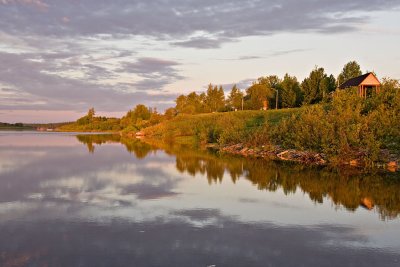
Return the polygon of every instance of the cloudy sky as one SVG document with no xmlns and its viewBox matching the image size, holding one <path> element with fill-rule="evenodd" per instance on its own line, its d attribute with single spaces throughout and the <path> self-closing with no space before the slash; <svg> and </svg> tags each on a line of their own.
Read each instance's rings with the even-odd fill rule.
<svg viewBox="0 0 400 267">
<path fill-rule="evenodd" d="M 379 77 L 400 78 L 400 54 L 398 47 L 400 43 L 400 0 L 395 0 L 226 0 L 130 0 L 0 0 L 0 122 L 48 122 L 74 120 L 93 106 L 100 115 L 120 116 L 139 102 L 162 110 L 173 105 L 177 94 L 203 90 L 208 83 L 224 85 L 227 91 L 234 82 L 243 89 L 257 77 L 274 74 L 282 76 L 287 72 L 301 80 L 317 65 L 336 76 L 347 61 L 357 60 L 365 71 L 375 71 Z"/>
</svg>

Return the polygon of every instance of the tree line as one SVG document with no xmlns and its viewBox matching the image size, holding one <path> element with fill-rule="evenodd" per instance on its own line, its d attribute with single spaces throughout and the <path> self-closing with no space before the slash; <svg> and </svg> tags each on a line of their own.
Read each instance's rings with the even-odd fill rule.
<svg viewBox="0 0 400 267">
<path fill-rule="evenodd" d="M 62 128 L 62 130 L 98 130 L 102 131 L 106 130 L 115 131 L 124 130 L 128 132 L 135 131 L 157 124 L 165 120 L 169 120 L 180 114 L 196 114 L 218 112 L 225 112 L 237 110 L 259 110 L 265 107 L 269 109 L 279 108 L 292 108 L 329 101 L 333 92 L 341 84 L 347 80 L 358 76 L 362 74 L 360 66 L 356 61 L 349 61 L 343 68 L 336 79 L 333 74 L 328 75 L 323 67 L 315 67 L 305 79 L 301 82 L 294 76 L 285 73 L 283 78 L 273 75 L 258 78 L 252 85 L 243 90 L 234 85 L 226 96 L 222 86 L 209 84 L 207 89 L 203 93 L 193 92 L 186 95 L 181 95 L 177 97 L 175 101 L 176 105 L 165 110 L 164 114 L 158 112 L 156 108 L 151 108 L 141 104 L 136 105 L 133 109 L 128 111 L 121 119 L 100 117 L 95 117 L 95 112 L 93 108 L 89 110 L 87 115 L 79 119 L 74 124 Z"/>
<path fill-rule="evenodd" d="M 222 86 L 217 86 L 210 84 L 205 92 L 200 93 L 192 92 L 187 95 L 181 95 L 175 100 L 176 104 L 175 109 L 175 113 L 192 114 L 238 110 L 259 110 L 265 107 L 270 109 L 275 108 L 292 108 L 304 105 L 314 104 L 328 100 L 332 92 L 341 84 L 347 80 L 361 75 L 362 73 L 360 66 L 356 61 L 351 61 L 344 66 L 342 71 L 336 79 L 333 74 L 327 75 L 323 67 L 316 67 L 310 72 L 309 76 L 301 82 L 294 76 L 285 73 L 283 78 L 273 75 L 258 78 L 251 86 L 242 91 L 235 84 L 226 97 Z"/>
</svg>

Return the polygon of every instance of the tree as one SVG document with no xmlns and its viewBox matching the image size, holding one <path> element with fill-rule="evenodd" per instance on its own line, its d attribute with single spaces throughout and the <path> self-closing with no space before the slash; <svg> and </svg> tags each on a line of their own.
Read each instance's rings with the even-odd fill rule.
<svg viewBox="0 0 400 267">
<path fill-rule="evenodd" d="M 78 125 L 86 125 L 92 123 L 94 119 L 95 113 L 95 111 L 93 107 L 89 109 L 87 115 L 84 116 L 78 119 L 77 122 Z"/>
<path fill-rule="evenodd" d="M 93 119 L 93 118 L 95 115 L 95 111 L 93 107 L 91 108 L 90 108 L 87 115 L 89 119 Z"/>
<path fill-rule="evenodd" d="M 269 75 L 271 76 L 267 76 L 258 78 L 258 79 L 257 83 L 260 84 L 266 85 L 266 86 L 271 89 L 275 89 L 280 86 L 279 85 L 281 81 L 278 76 L 274 75 Z"/>
<path fill-rule="evenodd" d="M 126 115 L 122 118 L 121 119 L 121 123 L 120 121 L 121 126 L 126 127 L 130 125 L 135 126 L 135 127 L 143 123 L 141 122 L 146 121 L 150 119 L 152 111 L 144 105 L 142 104 L 137 104 L 133 110 L 129 110 Z"/>
<path fill-rule="evenodd" d="M 200 99 L 200 96 L 195 92 L 191 92 L 187 97 L 187 105 L 190 107 L 186 108 L 191 111 L 190 114 L 199 113 L 201 112 L 202 106 Z"/>
<path fill-rule="evenodd" d="M 301 90 L 304 98 L 303 100 L 303 104 L 314 104 L 320 102 L 324 96 L 328 95 L 329 91 L 333 89 L 330 86 L 330 78 L 325 74 L 325 70 L 321 67 L 322 68 L 315 67 L 315 69 L 311 71 L 310 76 L 303 80 L 301 86 Z"/>
<path fill-rule="evenodd" d="M 285 74 L 284 78 L 280 85 L 281 91 L 281 93 L 282 107 L 287 108 L 291 108 L 299 106 L 301 103 L 301 94 L 300 85 L 296 77 Z"/>
<path fill-rule="evenodd" d="M 258 110 L 262 108 L 263 106 L 263 101 L 267 100 L 273 96 L 272 90 L 266 86 L 268 85 L 256 83 L 250 87 L 246 90 L 246 94 L 247 94 L 246 98 L 248 102 L 248 107 L 253 110 Z"/>
<path fill-rule="evenodd" d="M 323 95 L 324 100 L 331 92 L 335 91 L 337 87 L 336 85 L 336 81 L 335 77 L 331 74 L 330 76 L 326 77 L 324 86 Z"/>
<path fill-rule="evenodd" d="M 358 76 L 362 75 L 362 72 L 359 64 L 355 61 L 351 61 L 344 65 L 341 73 L 339 74 L 338 79 L 338 85 L 340 85 L 352 78 L 358 77 Z"/>
<path fill-rule="evenodd" d="M 275 75 L 269 75 L 271 76 L 260 77 L 257 82 L 258 84 L 265 85 L 268 90 L 268 97 L 267 97 L 270 103 L 268 104 L 272 107 L 274 107 L 281 102 L 281 99 L 279 99 L 279 95 L 281 95 L 281 90 L 280 85 L 281 81 L 279 77 Z M 278 93 L 275 92 L 278 91 Z M 278 104 L 277 102 L 278 99 Z"/>
<path fill-rule="evenodd" d="M 224 108 L 225 104 L 225 100 L 224 93 L 222 86 L 218 87 L 211 84 L 209 84 L 207 91 L 206 98 L 206 102 L 208 109 L 212 112 L 216 112 Z"/>
<path fill-rule="evenodd" d="M 176 109 L 178 113 L 185 113 L 185 109 L 187 104 L 187 97 L 184 95 L 180 95 L 180 97 L 179 95 L 175 101 L 176 103 Z"/>
<path fill-rule="evenodd" d="M 146 107 L 146 106 L 142 104 L 139 104 L 134 108 L 132 116 L 135 121 L 139 120 L 146 120 L 150 119 L 151 115 L 150 109 Z"/>
<path fill-rule="evenodd" d="M 176 100 L 176 110 L 180 113 L 188 114 L 192 114 L 201 113 L 203 109 L 203 106 L 201 96 L 194 92 L 193 92 L 186 96 L 184 95 L 180 95 Z"/>
<path fill-rule="evenodd" d="M 229 106 L 233 109 L 237 109 L 238 110 L 242 108 L 242 102 L 244 95 L 236 85 L 235 84 L 232 88 L 227 100 L 228 106 Z"/>
<path fill-rule="evenodd" d="M 174 108 L 169 108 L 165 111 L 164 115 L 167 120 L 169 120 L 173 118 L 177 115 L 177 110 Z"/>
</svg>

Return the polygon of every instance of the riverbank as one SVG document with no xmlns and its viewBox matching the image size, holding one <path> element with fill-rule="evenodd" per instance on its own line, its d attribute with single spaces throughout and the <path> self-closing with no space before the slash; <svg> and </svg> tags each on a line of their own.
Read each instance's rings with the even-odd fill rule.
<svg viewBox="0 0 400 267">
<path fill-rule="evenodd" d="M 385 161 L 376 162 L 372 163 L 365 161 L 365 154 L 361 152 L 355 154 L 353 158 L 349 160 L 344 160 L 337 162 L 330 162 L 329 158 L 326 154 L 317 152 L 307 151 L 303 151 L 292 149 L 286 149 L 279 146 L 270 146 L 272 145 L 257 147 L 249 147 L 243 144 L 236 144 L 219 147 L 221 146 L 215 145 L 209 145 L 209 147 L 217 150 L 223 153 L 238 155 L 245 157 L 261 158 L 269 160 L 273 160 L 293 162 L 305 165 L 322 166 L 332 166 L 344 168 L 371 168 L 384 169 L 391 172 L 395 172 L 400 171 L 399 166 L 399 159 L 398 155 L 392 154 L 387 150 L 382 150 L 380 158 L 385 158 Z"/>
<path fill-rule="evenodd" d="M 337 91 L 323 102 L 298 108 L 293 108 L 274 110 L 250 110 L 231 112 L 222 112 L 195 114 L 175 114 L 168 116 L 154 115 L 152 120 L 139 120 L 135 117 L 129 116 L 119 119 L 95 117 L 90 112 L 75 123 L 63 126 L 57 130 L 64 131 L 115 131 L 122 135 L 131 137 L 144 136 L 161 140 L 165 142 L 173 142 L 180 138 L 192 138 L 203 146 L 218 146 L 220 151 L 237 155 L 262 157 L 313 165 L 348 166 L 363 168 L 384 168 L 397 171 L 400 160 L 400 90 L 389 87 L 382 87 L 382 93 L 364 99 L 359 97 L 356 90 L 349 90 Z"/>
<path fill-rule="evenodd" d="M 372 168 L 386 169 L 397 172 L 400 160 L 400 91 L 388 91 L 365 100 L 360 98 L 355 93 L 342 91 L 337 93 L 329 102 L 300 108 L 262 111 L 245 111 L 191 115 L 179 115 L 172 119 L 141 130 L 141 134 L 151 138 L 157 138 L 169 142 L 182 137 L 192 137 L 201 145 L 217 147 L 221 152 L 245 156 L 268 158 L 275 160 L 292 161 L 307 165 L 323 165 L 339 167 Z"/>
</svg>

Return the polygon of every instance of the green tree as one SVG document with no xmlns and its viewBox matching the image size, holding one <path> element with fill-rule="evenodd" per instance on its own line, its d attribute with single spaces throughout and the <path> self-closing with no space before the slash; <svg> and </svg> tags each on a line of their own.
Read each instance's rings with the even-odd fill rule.
<svg viewBox="0 0 400 267">
<path fill-rule="evenodd" d="M 236 85 L 235 84 L 232 88 L 227 100 L 228 106 L 234 109 L 240 110 L 242 107 L 242 102 L 244 95 Z"/>
<path fill-rule="evenodd" d="M 225 101 L 224 92 L 222 86 L 218 87 L 211 84 L 210 83 L 207 90 L 206 99 L 206 103 L 208 108 L 211 112 L 215 112 L 219 111 L 223 109 L 225 105 Z"/>
<path fill-rule="evenodd" d="M 281 81 L 278 76 L 274 75 L 269 75 L 271 76 L 267 76 L 258 78 L 257 82 L 258 84 L 262 84 L 266 86 L 271 89 L 275 89 L 279 87 Z"/>
<path fill-rule="evenodd" d="M 330 84 L 330 80 L 333 76 L 329 78 L 325 72 L 324 68 L 315 67 L 306 79 L 304 79 L 301 85 L 301 89 L 303 96 L 303 104 L 314 104 L 319 102 L 326 96 L 327 96 L 332 89 Z"/>
<path fill-rule="evenodd" d="M 194 92 L 193 92 L 186 96 L 184 95 L 180 95 L 176 100 L 176 109 L 179 113 L 188 114 L 193 114 L 198 113 L 201 111 L 202 107 L 200 99 L 200 96 L 198 95 Z"/>
<path fill-rule="evenodd" d="M 207 103 L 207 96 L 205 92 L 202 92 L 199 96 L 200 101 L 201 105 L 200 112 L 201 113 L 211 112 L 208 110 Z"/>
<path fill-rule="evenodd" d="M 325 83 L 323 89 L 323 99 L 326 99 L 330 93 L 335 91 L 337 87 L 336 85 L 336 81 L 335 77 L 331 74 L 331 75 L 325 78 Z"/>
<path fill-rule="evenodd" d="M 301 94 L 300 85 L 296 77 L 285 74 L 284 78 L 280 85 L 281 91 L 281 93 L 282 107 L 287 108 L 291 108 L 299 106 L 301 103 Z"/>
<path fill-rule="evenodd" d="M 196 92 L 191 92 L 187 97 L 187 105 L 189 106 L 189 110 L 193 111 L 190 113 L 192 114 L 197 113 L 201 113 L 202 109 L 202 105 L 200 97 Z"/>
<path fill-rule="evenodd" d="M 95 111 L 93 107 L 89 109 L 87 115 L 84 116 L 78 119 L 77 122 L 78 125 L 86 125 L 92 123 L 94 119 Z"/>
<path fill-rule="evenodd" d="M 272 108 L 276 106 L 276 99 L 278 96 L 278 106 L 282 105 L 281 104 L 281 100 L 278 95 L 281 95 L 281 90 L 280 85 L 281 81 L 279 77 L 276 75 L 271 75 L 267 76 L 258 78 L 257 83 L 265 86 L 268 90 L 268 97 L 269 104 Z M 275 92 L 278 91 L 278 94 Z"/>
<path fill-rule="evenodd" d="M 263 101 L 267 100 L 273 96 L 273 94 L 270 88 L 265 84 L 263 84 L 255 83 L 246 90 L 246 95 L 247 93 L 246 99 L 248 108 L 254 110 L 258 110 L 262 108 L 263 106 Z"/>
<path fill-rule="evenodd" d="M 133 126 L 139 128 L 141 128 L 138 126 L 143 126 L 143 121 L 147 121 L 150 119 L 151 115 L 151 110 L 144 105 L 142 104 L 137 104 L 133 110 L 129 110 L 126 115 L 122 118 L 120 123 L 122 127 Z"/>
<path fill-rule="evenodd" d="M 362 72 L 359 64 L 355 61 L 351 61 L 344 65 L 341 73 L 339 74 L 338 79 L 338 85 L 340 85 L 352 78 L 362 75 Z"/>
</svg>

